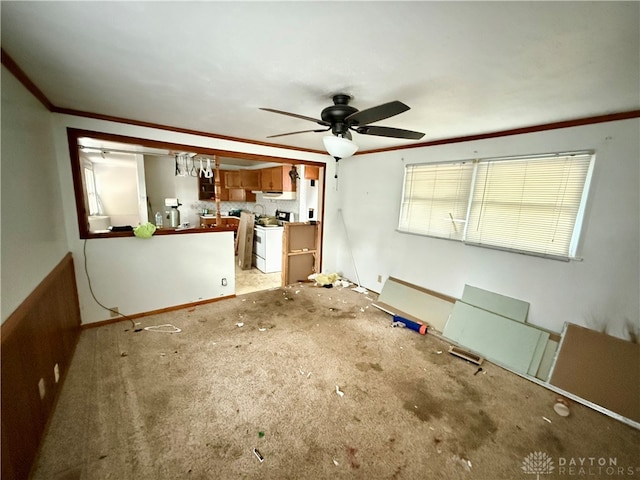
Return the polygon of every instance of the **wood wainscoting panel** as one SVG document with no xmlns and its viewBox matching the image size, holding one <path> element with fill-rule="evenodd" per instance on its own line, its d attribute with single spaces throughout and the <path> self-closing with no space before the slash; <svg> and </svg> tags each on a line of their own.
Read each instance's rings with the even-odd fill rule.
<svg viewBox="0 0 640 480">
<path fill-rule="evenodd" d="M 27 479 L 43 433 L 50 417 L 65 374 L 69 366 L 81 329 L 80 311 L 72 257 L 69 252 L 61 261 L 1 326 L 1 335 L 2 467 L 2 479 Z"/>
</svg>

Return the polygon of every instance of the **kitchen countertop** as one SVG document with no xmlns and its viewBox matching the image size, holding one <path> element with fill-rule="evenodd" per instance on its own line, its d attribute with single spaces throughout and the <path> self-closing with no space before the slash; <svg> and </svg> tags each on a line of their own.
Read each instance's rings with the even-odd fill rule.
<svg viewBox="0 0 640 480">
<path fill-rule="evenodd" d="M 189 234 L 210 233 L 230 231 L 235 232 L 236 228 L 229 226 L 217 226 L 205 228 L 200 227 L 180 228 L 176 228 L 166 227 L 158 229 L 154 232 L 153 236 L 159 236 L 181 234 Z M 111 238 L 130 237 L 134 237 L 133 231 L 127 231 L 113 232 L 109 231 L 107 232 L 90 232 L 87 238 Z"/>
</svg>

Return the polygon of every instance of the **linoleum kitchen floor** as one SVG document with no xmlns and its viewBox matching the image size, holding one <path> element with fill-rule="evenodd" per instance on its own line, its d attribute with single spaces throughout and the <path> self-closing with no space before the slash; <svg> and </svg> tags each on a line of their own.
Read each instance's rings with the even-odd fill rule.
<svg viewBox="0 0 640 480">
<path fill-rule="evenodd" d="M 236 258 L 235 273 L 235 291 L 236 295 L 243 295 L 248 293 L 280 287 L 282 283 L 282 279 L 281 272 L 268 273 L 264 273 L 255 267 L 243 271 L 238 265 L 237 259 Z"/>
<path fill-rule="evenodd" d="M 563 479 L 640 478 L 638 455 L 640 431 L 577 403 L 570 402 L 571 416 L 562 418 L 552 411 L 557 395 L 523 378 L 486 362 L 476 375 L 477 367 L 447 353 L 449 344 L 432 335 L 422 336 L 409 329 L 392 328 L 390 316 L 370 306 L 375 294 L 363 295 L 346 288 L 329 289 L 298 284 L 291 287 L 262 291 L 188 309 L 141 318 L 141 328 L 171 323 L 181 331 L 174 333 L 149 329 L 135 333 L 129 321 L 83 330 L 31 478 L 36 479 L 351 479 Z M 253 449 L 265 458 L 261 463 Z"/>
</svg>

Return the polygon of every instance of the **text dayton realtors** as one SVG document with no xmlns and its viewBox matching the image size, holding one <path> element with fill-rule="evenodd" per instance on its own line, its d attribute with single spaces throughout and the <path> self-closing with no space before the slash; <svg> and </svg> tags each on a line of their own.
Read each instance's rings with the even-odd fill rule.
<svg viewBox="0 0 640 480">
<path fill-rule="evenodd" d="M 640 467 L 626 466 L 618 466 L 618 459 L 615 457 L 604 458 L 606 457 L 558 457 L 558 474 L 579 475 L 634 475 L 636 471 L 640 471 Z"/>
</svg>

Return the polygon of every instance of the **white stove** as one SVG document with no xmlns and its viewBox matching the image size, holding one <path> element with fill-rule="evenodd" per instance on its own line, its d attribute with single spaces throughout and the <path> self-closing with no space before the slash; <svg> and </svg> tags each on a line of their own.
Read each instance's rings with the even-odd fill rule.
<svg viewBox="0 0 640 480">
<path fill-rule="evenodd" d="M 254 266 L 264 273 L 271 273 L 280 272 L 282 269 L 283 248 L 282 243 L 284 229 L 283 224 L 294 221 L 294 213 L 276 210 L 275 215 L 278 225 L 266 225 L 268 226 L 256 225 L 254 229 L 253 258 L 252 259 Z"/>
<path fill-rule="evenodd" d="M 281 271 L 282 267 L 282 242 L 284 227 L 280 226 L 254 226 L 253 263 L 258 269 L 264 273 L 272 273 Z"/>
</svg>

